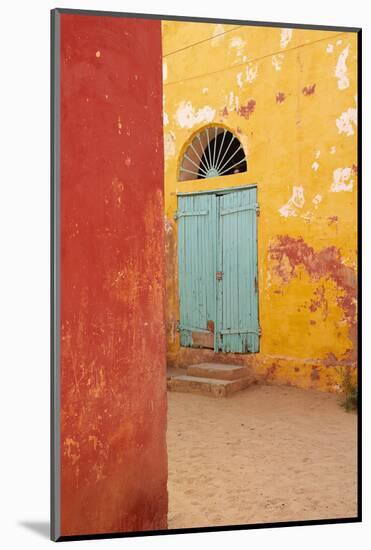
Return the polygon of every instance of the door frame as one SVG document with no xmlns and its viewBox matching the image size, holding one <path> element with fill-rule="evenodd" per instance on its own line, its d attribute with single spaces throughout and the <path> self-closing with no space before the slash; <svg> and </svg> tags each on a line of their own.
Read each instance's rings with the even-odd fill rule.
<svg viewBox="0 0 371 550">
<path fill-rule="evenodd" d="M 186 196 L 211 194 L 216 195 L 223 195 L 253 188 L 256 188 L 258 193 L 258 183 L 253 183 L 239 186 L 206 190 L 185 192 L 177 192 L 176 197 Z M 216 313 L 214 335 L 214 352 L 220 352 L 219 347 L 219 338 L 222 302 L 220 298 L 221 287 L 216 287 Z M 258 250 L 258 246 L 256 247 L 257 282 L 257 316 L 259 331 L 259 338 L 261 334 L 259 310 L 259 273 Z M 217 246 L 215 258 L 215 273 L 221 270 L 222 259 L 221 254 L 222 253 L 221 246 Z M 218 223 L 219 213 L 219 201 L 217 202 L 216 231 L 216 244 L 220 243 L 220 224 Z M 258 224 L 256 224 L 256 235 L 257 245 L 258 245 Z M 179 308 L 180 306 L 180 290 L 178 287 L 178 292 Z M 257 216 L 259 216 L 260 208 L 258 205 Z M 177 215 L 176 213 L 173 220 L 177 220 Z M 257 203 L 259 204 L 257 193 Z M 178 210 L 178 200 L 177 202 L 177 212 Z"/>
<path fill-rule="evenodd" d="M 258 183 L 253 183 L 244 185 L 225 188 L 221 188 L 206 190 L 196 191 L 180 192 L 176 192 L 176 196 L 183 196 L 211 194 L 224 194 L 234 192 L 241 190 L 245 190 L 254 187 L 258 187 Z"/>
</svg>

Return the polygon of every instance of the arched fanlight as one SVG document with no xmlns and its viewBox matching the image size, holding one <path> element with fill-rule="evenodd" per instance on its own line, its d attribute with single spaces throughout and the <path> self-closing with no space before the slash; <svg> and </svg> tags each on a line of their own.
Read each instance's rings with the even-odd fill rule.
<svg viewBox="0 0 371 550">
<path fill-rule="evenodd" d="M 179 171 L 179 180 L 181 181 L 214 177 L 233 174 L 247 171 L 247 164 L 245 154 L 241 143 L 235 135 L 224 127 L 216 126 L 211 126 L 205 128 L 195 135 L 191 142 L 188 146 L 183 156 Z"/>
</svg>

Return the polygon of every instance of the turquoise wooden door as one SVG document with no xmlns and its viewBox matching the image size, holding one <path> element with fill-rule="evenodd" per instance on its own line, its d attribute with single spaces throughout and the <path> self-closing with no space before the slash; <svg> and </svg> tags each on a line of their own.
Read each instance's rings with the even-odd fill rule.
<svg viewBox="0 0 371 550">
<path fill-rule="evenodd" d="M 232 192 L 226 191 L 204 194 L 197 194 L 178 197 L 178 247 L 180 314 L 179 326 L 181 345 L 191 347 L 203 347 L 212 348 L 216 351 L 244 353 L 259 351 L 258 295 L 257 288 L 257 267 L 256 216 L 257 206 L 256 187 L 249 188 Z"/>
<path fill-rule="evenodd" d="M 180 319 L 179 326 L 181 346 L 205 347 L 214 348 L 214 336 L 216 312 L 216 282 L 215 278 L 216 260 L 216 196 L 211 194 L 182 196 L 178 198 L 178 210 L 177 214 L 178 224 L 179 287 L 180 301 Z"/>
</svg>

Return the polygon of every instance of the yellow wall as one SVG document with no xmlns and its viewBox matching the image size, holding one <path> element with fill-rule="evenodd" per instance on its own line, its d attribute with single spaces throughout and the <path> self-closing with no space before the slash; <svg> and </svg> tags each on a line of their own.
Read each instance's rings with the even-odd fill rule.
<svg viewBox="0 0 371 550">
<path fill-rule="evenodd" d="M 220 360 L 249 362 L 265 379 L 331 390 L 337 389 L 339 364 L 354 367 L 356 359 L 356 313 L 355 309 L 357 234 L 357 138 L 356 115 L 357 93 L 357 34 L 353 33 L 163 21 L 165 188 L 167 255 L 167 309 L 168 359 L 170 364 L 182 364 L 186 350 L 180 348 L 176 325 L 178 314 L 176 223 L 173 218 L 177 207 L 176 193 L 229 187 L 257 183 L 261 213 L 258 224 L 259 316 L 262 330 L 260 353 L 252 357 L 229 356 Z M 238 136 L 244 147 L 248 164 L 248 172 L 217 178 L 178 182 L 178 171 L 182 152 L 193 134 L 211 122 L 225 125 Z M 188 359 L 197 360 L 202 356 L 196 354 Z"/>
</svg>

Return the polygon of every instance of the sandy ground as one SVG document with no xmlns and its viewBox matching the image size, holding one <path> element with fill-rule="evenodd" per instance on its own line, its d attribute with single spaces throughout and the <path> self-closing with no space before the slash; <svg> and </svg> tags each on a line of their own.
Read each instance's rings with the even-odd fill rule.
<svg viewBox="0 0 371 550">
<path fill-rule="evenodd" d="M 168 432 L 167 436 L 169 464 L 169 528 L 179 528 L 348 517 L 356 516 L 356 413 L 345 413 L 338 403 L 338 396 L 319 392 L 288 387 L 266 386 L 254 386 L 227 398 L 217 398 L 172 392 L 168 392 Z"/>
</svg>

